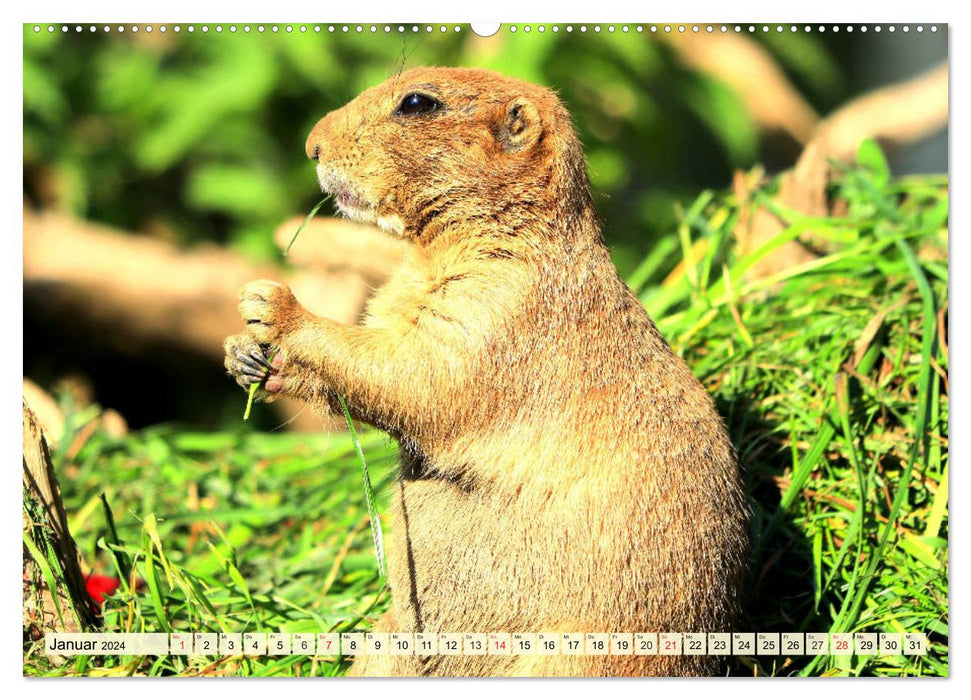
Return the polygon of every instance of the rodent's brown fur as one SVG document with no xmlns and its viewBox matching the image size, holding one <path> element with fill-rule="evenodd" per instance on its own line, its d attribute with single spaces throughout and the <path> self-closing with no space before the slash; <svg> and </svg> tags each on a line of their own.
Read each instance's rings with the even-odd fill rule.
<svg viewBox="0 0 971 700">
<path fill-rule="evenodd" d="M 402 463 L 392 505 L 388 560 L 393 605 L 376 626 L 377 631 L 586 632 L 732 631 L 747 552 L 747 503 L 732 447 L 711 399 L 681 359 L 672 352 L 637 299 L 619 278 L 601 238 L 581 148 L 563 104 L 547 89 L 481 69 L 415 68 L 374 87 L 319 121 L 307 140 L 307 155 L 318 160 L 319 179 L 348 217 L 380 225 L 411 242 L 403 267 L 375 294 L 362 326 L 348 326 L 312 316 L 280 285 L 262 280 L 243 288 L 241 306 L 248 332 L 227 340 L 227 368 L 240 378 L 239 355 L 258 342 L 281 348 L 267 389 L 326 407 L 341 393 L 357 418 L 387 430 L 401 442 Z M 709 656 L 360 656 L 350 672 L 361 675 L 685 675 L 718 673 L 721 661 Z M 395 115 L 403 96 L 415 90 L 436 98 L 445 108 L 423 117 Z"/>
</svg>

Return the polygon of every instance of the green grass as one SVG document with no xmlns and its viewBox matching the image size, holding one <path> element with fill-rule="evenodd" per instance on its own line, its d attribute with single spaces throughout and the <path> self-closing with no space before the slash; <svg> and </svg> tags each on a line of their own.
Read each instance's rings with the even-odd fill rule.
<svg viewBox="0 0 971 700">
<path fill-rule="evenodd" d="M 684 249 L 701 239 L 707 243 L 702 261 L 669 288 L 646 286 L 642 298 L 664 333 L 710 389 L 725 416 L 750 481 L 754 507 L 752 570 L 749 583 L 748 627 L 761 631 L 925 631 L 932 644 L 927 657 L 779 659 L 738 664 L 737 673 L 819 675 L 946 675 L 948 602 L 947 539 L 947 341 L 937 333 L 946 326 L 947 284 L 947 189 L 943 178 L 920 178 L 891 183 L 880 156 L 867 147 L 860 155 L 865 166 L 843 172 L 834 195 L 848 204 L 844 217 L 813 221 L 788 214 L 789 232 L 807 229 L 830 243 L 827 256 L 770 280 L 746 281 L 744 271 L 761 253 L 738 260 L 732 255 L 730 234 L 740 213 L 733 199 L 704 195 L 683 216 Z"/>
<path fill-rule="evenodd" d="M 387 606 L 388 594 L 381 592 L 357 453 L 348 436 L 185 432 L 173 426 L 159 426 L 116 441 L 96 430 L 72 461 L 61 459 L 56 466 L 82 557 L 110 574 L 133 570 L 137 585 L 124 585 L 105 605 L 105 631 L 342 631 L 365 626 Z M 96 663 L 80 659 L 58 669 L 49 669 L 39 642 L 25 648 L 25 674 L 157 675 L 206 673 L 220 675 L 335 675 L 343 668 L 336 662 L 301 658 L 205 659 L 106 657 Z M 359 436 L 377 492 L 379 509 L 384 509 L 397 450 L 384 435 L 369 430 Z M 120 545 L 114 548 L 101 493 L 110 505 Z"/>
<path fill-rule="evenodd" d="M 947 675 L 948 664 L 947 371 L 947 181 L 937 176 L 890 180 L 878 151 L 862 149 L 859 165 L 842 173 L 832 194 L 847 204 L 841 217 L 811 221 L 780 211 L 790 225 L 776 243 L 807 229 L 826 242 L 823 258 L 767 280 L 749 281 L 745 271 L 775 244 L 742 259 L 733 253 L 731 232 L 742 212 L 731 196 L 705 192 L 681 215 L 681 224 L 629 280 L 669 341 L 708 387 L 725 417 L 747 473 L 754 511 L 753 544 L 744 627 L 760 631 L 923 631 L 931 642 L 926 657 L 767 657 L 735 659 L 731 671 L 739 675 Z M 84 433 L 94 408 L 72 416 L 73 435 L 88 435 L 77 454 L 54 453 L 72 526 L 84 560 L 106 572 L 131 570 L 139 585 L 125 585 L 104 605 L 107 631 L 268 630 L 305 631 L 365 628 L 389 603 L 377 569 L 358 457 L 349 435 L 309 436 L 251 432 L 198 434 L 167 424 L 114 440 L 99 430 Z M 50 668 L 39 643 L 25 643 L 24 672 L 28 675 L 337 675 L 345 668 L 340 662 L 306 657 L 262 658 L 99 657 Z M 385 436 L 367 430 L 359 435 L 375 486 L 378 510 L 384 512 L 395 463 L 395 447 Z M 694 263 L 667 285 L 661 282 L 690 249 Z M 102 492 L 117 524 L 112 534 Z M 757 200 L 770 202 L 771 184 Z"/>
</svg>

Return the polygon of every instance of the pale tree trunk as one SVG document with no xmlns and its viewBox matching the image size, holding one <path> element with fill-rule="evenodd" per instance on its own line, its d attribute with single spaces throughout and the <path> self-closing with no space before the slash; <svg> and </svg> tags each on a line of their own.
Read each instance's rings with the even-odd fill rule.
<svg viewBox="0 0 971 700">
<path fill-rule="evenodd" d="M 52 632 L 74 632 L 95 630 L 99 625 L 100 613 L 88 596 L 75 544 L 70 534 L 57 480 L 54 473 L 47 443 L 34 413 L 23 401 L 23 627 L 25 639 L 38 640 L 45 634 Z"/>
</svg>

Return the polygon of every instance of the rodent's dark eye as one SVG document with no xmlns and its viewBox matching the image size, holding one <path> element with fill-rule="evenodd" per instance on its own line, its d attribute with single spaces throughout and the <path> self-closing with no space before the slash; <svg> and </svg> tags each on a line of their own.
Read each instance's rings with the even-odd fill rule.
<svg viewBox="0 0 971 700">
<path fill-rule="evenodd" d="M 442 108 L 442 104 L 433 98 L 419 93 L 410 93 L 403 98 L 396 111 L 397 115 L 409 116 L 426 115 L 434 112 Z"/>
</svg>

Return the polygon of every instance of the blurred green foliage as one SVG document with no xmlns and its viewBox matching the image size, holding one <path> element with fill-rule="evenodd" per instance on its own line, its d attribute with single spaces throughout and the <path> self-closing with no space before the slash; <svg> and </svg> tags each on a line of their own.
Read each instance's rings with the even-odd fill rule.
<svg viewBox="0 0 971 700">
<path fill-rule="evenodd" d="M 426 25 L 370 29 L 314 33 L 313 28 L 245 33 L 209 25 L 208 31 L 129 31 L 33 32 L 33 25 L 24 26 L 24 192 L 35 204 L 53 206 L 83 217 L 189 244 L 200 239 L 225 243 L 256 257 L 276 256 L 269 233 L 284 218 L 309 209 L 318 193 L 313 171 L 303 152 L 304 139 L 318 118 L 401 69 L 422 64 L 483 66 L 555 88 L 571 110 L 585 146 L 592 180 L 619 268 L 627 274 L 675 223 L 675 201 L 691 200 L 702 187 L 725 186 L 733 170 L 766 159 L 767 146 L 745 106 L 730 88 L 681 64 L 665 42 L 646 32 L 570 32 L 506 27 L 488 40 L 474 35 L 467 27 L 429 30 Z M 813 101 L 830 102 L 846 93 L 846 82 L 819 35 L 769 35 L 760 39 Z M 767 157 L 785 163 L 792 153 Z"/>
</svg>

